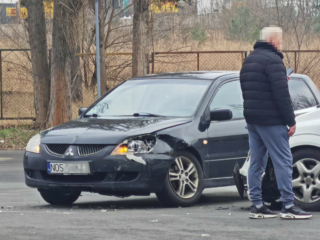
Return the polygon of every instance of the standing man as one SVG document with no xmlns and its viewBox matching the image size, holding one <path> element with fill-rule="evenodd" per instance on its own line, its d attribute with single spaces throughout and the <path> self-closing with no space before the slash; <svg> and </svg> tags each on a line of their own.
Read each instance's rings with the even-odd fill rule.
<svg viewBox="0 0 320 240">
<path fill-rule="evenodd" d="M 260 39 L 254 46 L 254 51 L 245 59 L 240 75 L 240 79 L 244 102 L 244 115 L 248 126 L 251 161 L 248 176 L 250 196 L 253 206 L 251 207 L 250 218 L 256 219 L 263 218 L 275 218 L 277 214 L 269 210 L 263 203 L 262 199 L 261 180 L 267 164 L 267 159 L 265 156 L 268 152 L 271 158 L 274 168 L 278 186 L 281 196 L 280 200 L 283 204 L 280 216 L 287 219 L 302 219 L 311 218 L 312 214 L 304 211 L 294 204 L 294 194 L 292 190 L 292 156 L 289 144 L 289 137 L 295 133 L 296 127 L 295 117 L 288 87 L 286 70 L 283 61 L 283 55 L 279 52 L 282 47 L 282 29 L 278 27 L 267 27 L 261 30 Z"/>
</svg>

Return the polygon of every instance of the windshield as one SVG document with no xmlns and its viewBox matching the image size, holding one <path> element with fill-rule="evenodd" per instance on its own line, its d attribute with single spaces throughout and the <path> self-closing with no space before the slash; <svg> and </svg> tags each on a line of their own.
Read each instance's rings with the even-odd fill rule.
<svg viewBox="0 0 320 240">
<path fill-rule="evenodd" d="M 183 117 L 190 116 L 194 113 L 202 97 L 211 83 L 211 80 L 141 80 L 128 81 L 121 85 L 106 96 L 85 115 L 88 116 L 139 116 L 143 115 L 156 116 L 154 115 Z"/>
</svg>

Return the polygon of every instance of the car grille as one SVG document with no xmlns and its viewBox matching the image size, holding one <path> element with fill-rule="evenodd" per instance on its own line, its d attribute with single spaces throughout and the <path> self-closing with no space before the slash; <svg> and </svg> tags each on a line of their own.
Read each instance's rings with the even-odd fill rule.
<svg viewBox="0 0 320 240">
<path fill-rule="evenodd" d="M 79 145 L 77 146 L 78 150 L 79 156 L 85 156 L 94 154 L 101 151 L 103 149 L 108 145 Z"/>
<path fill-rule="evenodd" d="M 94 154 L 99 152 L 104 149 L 107 145 L 104 145 L 93 144 L 89 145 L 77 145 L 78 152 L 79 156 L 85 156 Z M 54 154 L 59 155 L 64 155 L 70 145 L 66 144 L 47 144 L 46 146 L 49 151 Z"/>
<path fill-rule="evenodd" d="M 68 144 L 47 144 L 46 146 L 49 151 L 54 154 L 59 155 L 64 155 L 67 150 L 69 146 Z"/>
</svg>

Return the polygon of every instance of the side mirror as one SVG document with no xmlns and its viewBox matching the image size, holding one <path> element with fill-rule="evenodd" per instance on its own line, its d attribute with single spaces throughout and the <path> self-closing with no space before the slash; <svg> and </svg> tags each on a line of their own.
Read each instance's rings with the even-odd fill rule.
<svg viewBox="0 0 320 240">
<path fill-rule="evenodd" d="M 210 117 L 211 121 L 221 121 L 228 120 L 232 119 L 233 115 L 231 110 L 227 109 L 217 109 L 219 110 L 214 110 L 210 111 Z"/>
<path fill-rule="evenodd" d="M 88 109 L 86 108 L 80 108 L 78 112 L 79 116 L 80 116 Z"/>
</svg>

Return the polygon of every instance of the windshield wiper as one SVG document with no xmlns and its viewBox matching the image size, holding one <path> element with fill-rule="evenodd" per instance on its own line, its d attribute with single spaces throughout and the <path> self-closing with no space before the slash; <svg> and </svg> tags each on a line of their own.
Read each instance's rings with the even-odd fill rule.
<svg viewBox="0 0 320 240">
<path fill-rule="evenodd" d="M 155 114 L 142 112 L 140 113 L 134 113 L 133 116 L 137 117 L 141 116 L 156 117 L 165 117 L 162 115 Z"/>
</svg>

